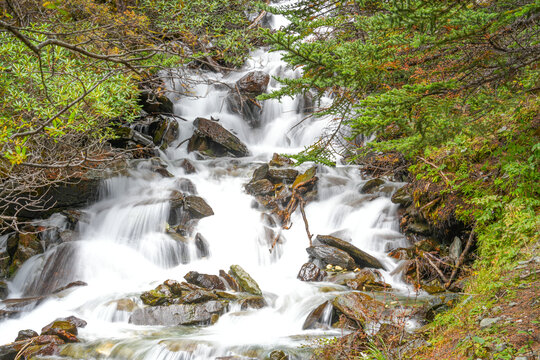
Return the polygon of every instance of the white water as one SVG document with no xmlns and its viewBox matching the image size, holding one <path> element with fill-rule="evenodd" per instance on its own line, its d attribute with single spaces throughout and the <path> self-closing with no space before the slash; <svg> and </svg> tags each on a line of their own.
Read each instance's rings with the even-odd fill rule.
<svg viewBox="0 0 540 360">
<path fill-rule="evenodd" d="M 89 286 L 71 289 L 67 295 L 46 300 L 19 318 L 0 322 L 0 343 L 12 342 L 19 330 L 30 328 L 38 331 L 57 317 L 75 315 L 86 320 L 89 325 L 80 331 L 80 336 L 93 351 L 92 356 L 121 359 L 212 359 L 216 357 L 240 354 L 264 355 L 271 349 L 286 348 L 299 359 L 309 355 L 297 348 L 303 344 L 311 345 L 314 337 L 340 335 L 340 330 L 301 330 L 309 312 L 344 289 L 334 285 L 336 292 L 322 292 L 320 288 L 328 284 L 300 282 L 296 277 L 301 265 L 306 262 L 308 241 L 300 214 L 293 215 L 291 229 L 282 233 L 286 240 L 270 253 L 259 211 L 252 208 L 252 197 L 244 193 L 243 187 L 257 166 L 269 160 L 274 152 L 295 153 L 312 143 L 328 124 L 325 119 L 307 120 L 298 125 L 304 115 L 297 112 L 299 99 L 272 100 L 264 102 L 263 123 L 260 129 L 253 130 L 239 117 L 226 112 L 224 103 L 225 91 L 216 90 L 212 85 L 199 84 L 191 89 L 194 97 L 174 99 L 176 113 L 189 121 L 179 121 L 180 131 L 178 143 L 193 134 L 192 122 L 196 117 L 217 118 L 224 127 L 233 131 L 250 149 L 252 157 L 241 159 L 198 160 L 194 154 L 188 154 L 185 144 L 176 149 L 174 145 L 161 156 L 173 175 L 190 179 L 213 209 L 215 215 L 201 220 L 196 228 L 210 243 L 210 257 L 198 260 L 193 242 L 185 249 L 165 233 L 169 205 L 166 199 L 175 187 L 175 178 L 163 178 L 143 168 L 133 170 L 131 176 L 110 179 L 103 186 L 102 200 L 87 209 L 87 220 L 80 227 L 80 240 L 57 247 L 27 262 L 10 285 L 10 298 L 37 294 L 45 283 L 49 283 L 49 291 L 75 280 L 85 281 Z M 270 306 L 260 310 L 229 311 L 214 326 L 168 328 L 135 326 L 128 323 L 129 312 L 117 310 L 114 300 L 130 298 L 142 305 L 137 296 L 170 278 L 181 280 L 188 271 L 215 274 L 221 269 L 227 270 L 231 264 L 239 264 L 257 280 Z M 358 191 L 365 182 L 355 166 L 339 166 L 334 169 L 319 167 L 318 200 L 305 207 L 311 233 L 324 235 L 340 231 L 340 235 L 380 259 L 387 269 L 382 275 L 395 291 L 407 294 L 410 290 L 399 278 L 389 275 L 397 263 L 385 255 L 389 249 L 406 245 L 404 238 L 399 234 L 395 206 L 389 201 L 389 192 L 372 201 Z M 257 49 L 242 71 L 225 76 L 207 73 L 191 75 L 232 84 L 250 70 L 262 70 L 273 76 L 298 76 L 281 62 L 279 54 Z M 188 158 L 196 165 L 197 173 L 188 175 L 174 165 L 175 160 Z M 272 79 L 269 91 L 280 86 Z M 390 192 L 401 184 L 390 184 Z"/>
</svg>

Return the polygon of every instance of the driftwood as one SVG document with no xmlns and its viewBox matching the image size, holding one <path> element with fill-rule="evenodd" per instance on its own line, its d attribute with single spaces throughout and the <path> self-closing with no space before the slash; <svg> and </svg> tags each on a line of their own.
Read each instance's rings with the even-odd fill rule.
<svg viewBox="0 0 540 360">
<path fill-rule="evenodd" d="M 309 226 L 304 207 L 305 203 L 303 196 L 308 190 L 308 188 L 314 185 L 318 178 L 315 176 L 310 179 L 299 183 L 293 187 L 291 197 L 285 209 L 277 211 L 277 214 L 281 220 L 282 228 L 286 230 L 291 227 L 290 218 L 297 208 L 300 207 L 301 212 L 310 246 L 312 246 L 312 234 L 310 233 Z M 269 248 L 270 253 L 274 248 L 280 236 L 279 232 L 274 239 L 270 249 Z"/>
</svg>

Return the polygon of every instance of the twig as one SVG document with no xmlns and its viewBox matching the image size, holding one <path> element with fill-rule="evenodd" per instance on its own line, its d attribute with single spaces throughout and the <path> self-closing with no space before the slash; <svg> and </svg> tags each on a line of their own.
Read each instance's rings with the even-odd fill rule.
<svg viewBox="0 0 540 360">
<path fill-rule="evenodd" d="M 428 257 L 424 255 L 424 257 L 433 268 L 434 268 L 441 278 L 445 283 L 448 282 L 448 279 L 442 272 Z"/>
</svg>

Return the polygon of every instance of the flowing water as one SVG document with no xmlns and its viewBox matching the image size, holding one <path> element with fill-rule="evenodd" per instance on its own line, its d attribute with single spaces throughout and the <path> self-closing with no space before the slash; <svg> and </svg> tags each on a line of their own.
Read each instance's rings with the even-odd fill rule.
<svg viewBox="0 0 540 360">
<path fill-rule="evenodd" d="M 204 81 L 190 87 L 191 97 L 172 94 L 176 114 L 188 121 L 179 119 L 180 135 L 178 141 L 161 154 L 161 158 L 175 178 L 164 178 L 149 170 L 148 162 L 141 162 L 127 175 L 109 179 L 102 186 L 101 200 L 84 211 L 85 215 L 78 228 L 79 240 L 57 246 L 25 263 L 10 285 L 10 298 L 37 295 L 49 292 L 72 281 L 81 280 L 89 285 L 72 289 L 60 297 L 49 298 L 17 318 L 0 322 L 0 343 L 11 342 L 20 329 L 39 329 L 58 317 L 74 315 L 87 320 L 88 326 L 80 331 L 81 344 L 71 346 L 63 352 L 74 358 L 149 359 L 213 359 L 217 357 L 237 355 L 262 358 L 272 349 L 287 349 L 293 358 L 308 358 L 315 339 L 343 334 L 337 329 L 301 330 L 308 312 L 346 288 L 331 284 L 333 291 L 328 291 L 329 283 L 304 283 L 296 278 L 299 269 L 308 259 L 305 249 L 308 243 L 301 215 L 292 216 L 292 228 L 283 232 L 284 240 L 270 253 L 260 211 L 252 207 L 253 198 L 244 192 L 243 187 L 256 167 L 270 159 L 273 153 L 295 153 L 312 143 L 328 124 L 324 118 L 301 121 L 305 116 L 299 109 L 302 98 L 265 101 L 260 129 L 253 129 L 239 116 L 227 113 L 224 103 L 226 91 L 212 84 L 212 80 L 231 84 L 251 70 L 263 70 L 272 76 L 293 77 L 298 75 L 280 60 L 280 54 L 261 49 L 254 52 L 242 71 L 225 75 L 192 71 L 189 75 Z M 374 200 L 359 191 L 366 181 L 356 166 L 338 166 L 334 168 L 319 167 L 318 200 L 308 204 L 305 209 L 311 232 L 315 234 L 338 233 L 363 250 L 377 257 L 386 266 L 383 277 L 397 295 L 411 295 L 411 291 L 397 276 L 389 275 L 398 263 L 386 255 L 389 249 L 403 246 L 407 243 L 398 230 L 397 207 L 388 200 L 392 192 L 402 184 L 390 183 Z M 136 326 L 128 323 L 130 312 L 117 309 L 116 299 L 130 299 L 142 306 L 139 295 L 168 279 L 182 280 L 188 271 L 215 274 L 233 264 L 240 264 L 259 284 L 269 305 L 263 309 L 242 311 L 232 308 L 215 325 L 204 327 L 182 327 Z M 213 209 L 215 215 L 202 219 L 195 229 L 208 240 L 210 255 L 199 260 L 193 239 L 185 246 L 166 235 L 170 192 L 178 187 L 177 178 L 187 178 L 195 184 L 198 192 Z M 253 155 L 240 159 L 223 158 L 202 160 L 193 153 L 187 153 L 186 144 L 175 147 L 193 133 L 192 122 L 196 117 L 217 118 L 222 126 L 234 132 L 248 147 Z M 196 173 L 186 175 L 178 162 L 186 157 L 196 166 Z M 169 83 L 171 89 L 185 86 L 178 80 Z M 280 87 L 276 80 L 270 80 L 269 91 Z M 55 217 L 56 226 L 64 226 L 61 218 Z M 273 19 L 278 26 L 281 19 Z"/>
</svg>

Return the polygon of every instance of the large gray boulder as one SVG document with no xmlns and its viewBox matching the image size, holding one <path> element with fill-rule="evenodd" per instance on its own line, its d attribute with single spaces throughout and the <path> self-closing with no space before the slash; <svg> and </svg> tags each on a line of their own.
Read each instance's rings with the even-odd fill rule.
<svg viewBox="0 0 540 360">
<path fill-rule="evenodd" d="M 209 301 L 204 303 L 161 306 L 148 307 L 135 310 L 131 316 L 129 322 L 136 325 L 161 325 L 165 326 L 188 325 L 207 325 L 217 321 L 220 315 L 226 311 L 227 306 L 227 302 L 221 301 Z"/>
<path fill-rule="evenodd" d="M 221 126 L 218 122 L 203 118 L 197 118 L 193 123 L 196 129 L 188 144 L 188 152 L 197 151 L 209 156 L 219 157 L 223 156 L 244 157 L 249 155 L 249 152 L 245 144 L 244 144 L 233 134 Z"/>
<path fill-rule="evenodd" d="M 327 245 L 341 250 L 345 252 L 351 256 L 359 267 L 363 268 L 368 267 L 379 269 L 384 269 L 383 265 L 381 264 L 379 260 L 363 251 L 358 248 L 350 243 L 333 236 L 325 235 L 318 235 L 316 238 L 316 243 Z"/>
</svg>

